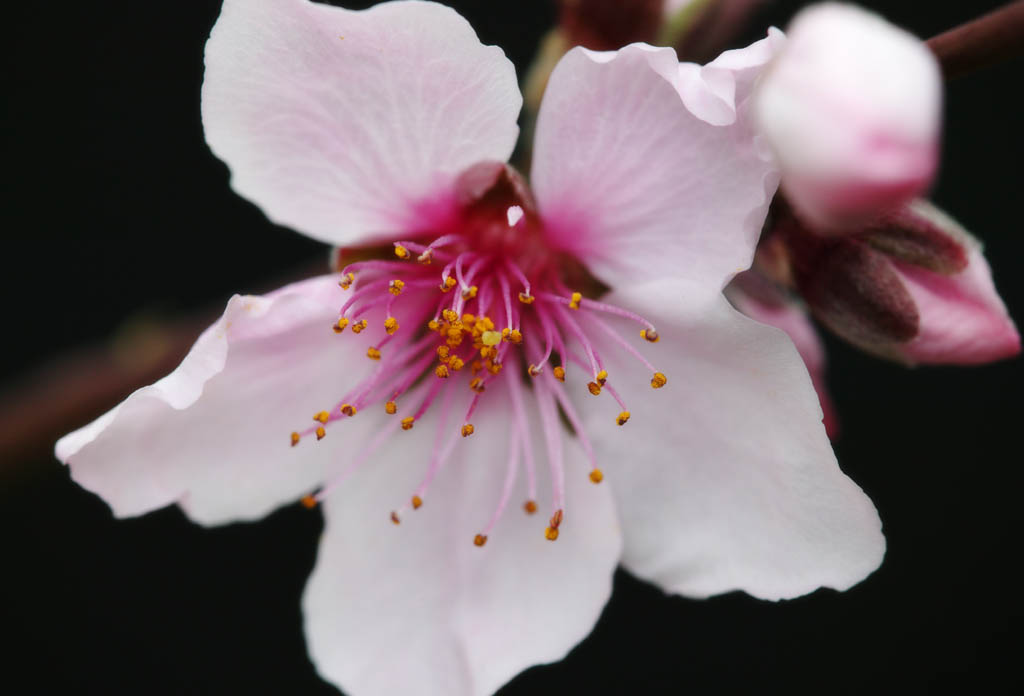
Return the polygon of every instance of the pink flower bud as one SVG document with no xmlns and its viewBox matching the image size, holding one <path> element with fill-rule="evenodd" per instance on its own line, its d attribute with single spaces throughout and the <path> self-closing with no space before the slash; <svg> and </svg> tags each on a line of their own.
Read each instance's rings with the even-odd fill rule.
<svg viewBox="0 0 1024 696">
<path fill-rule="evenodd" d="M 825 3 L 801 11 L 790 25 L 787 43 L 768 68 L 755 95 L 755 117 L 782 170 L 782 187 L 799 213 L 820 228 L 852 227 L 905 203 L 929 185 L 936 170 L 940 126 L 941 84 L 937 61 L 921 41 L 877 16 L 851 5 Z"/>
</svg>

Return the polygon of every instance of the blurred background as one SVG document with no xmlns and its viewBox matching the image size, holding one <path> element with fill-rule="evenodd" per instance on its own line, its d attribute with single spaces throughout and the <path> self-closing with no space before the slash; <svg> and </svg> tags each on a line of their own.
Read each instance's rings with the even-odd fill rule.
<svg viewBox="0 0 1024 696">
<path fill-rule="evenodd" d="M 0 618 L 0 693 L 337 694 L 317 677 L 305 654 L 298 599 L 314 558 L 321 517 L 294 505 L 259 523 L 204 530 L 172 508 L 127 521 L 114 521 L 105 503 L 74 485 L 51 453 L 54 440 L 172 368 L 233 292 L 260 292 L 326 267 L 324 247 L 268 222 L 255 207 L 229 191 L 226 168 L 205 147 L 198 113 L 204 42 L 220 8 L 217 0 L 163 4 L 109 0 L 103 3 L 17 3 L 7 8 L 4 107 L 4 329 L 0 367 Z M 843 428 L 835 447 L 843 469 L 865 489 L 880 510 L 889 550 L 883 568 L 848 593 L 825 592 L 773 605 L 736 593 L 702 602 L 666 596 L 620 571 L 611 602 L 593 633 L 560 664 L 530 669 L 508 685 L 501 695 L 548 693 L 852 693 L 899 688 L 903 693 L 1021 692 L 1019 626 L 1024 614 L 1017 558 L 1023 526 L 1021 361 L 976 368 L 902 368 L 870 358 L 828 337 L 829 381 Z M 984 241 L 997 286 L 1018 323 L 1024 316 L 1022 269 L 1022 61 L 1016 60 L 948 83 L 942 169 L 932 198 Z M 484 42 L 502 45 L 522 76 L 556 13 L 552 0 L 464 0 L 447 2 L 469 18 Z M 924 39 L 998 6 L 1000 2 L 862 2 Z M 783 27 L 802 3 L 765 0 L 730 45 L 746 45 L 773 24 Z"/>
</svg>

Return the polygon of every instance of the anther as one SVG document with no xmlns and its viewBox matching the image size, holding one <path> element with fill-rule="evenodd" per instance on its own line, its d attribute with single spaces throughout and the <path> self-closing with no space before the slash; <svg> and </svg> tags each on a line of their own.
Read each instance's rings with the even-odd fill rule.
<svg viewBox="0 0 1024 696">
<path fill-rule="evenodd" d="M 441 364 L 443 365 L 438 365 L 435 369 L 435 373 L 438 378 L 447 379 L 450 375 L 449 369 L 447 365 Z"/>
<path fill-rule="evenodd" d="M 326 434 L 326 429 L 322 426 L 318 426 L 315 431 L 316 436 L 318 441 L 322 439 Z"/>
<path fill-rule="evenodd" d="M 320 422 L 322 424 L 326 424 L 329 419 L 329 413 L 326 411 L 321 411 L 314 415 L 313 419 Z"/>
<path fill-rule="evenodd" d="M 401 259 L 408 259 L 410 255 L 408 249 L 401 245 L 396 243 L 394 246 L 394 251 L 396 256 Z"/>
<path fill-rule="evenodd" d="M 624 410 L 617 416 L 616 421 L 619 426 L 624 425 L 629 419 L 631 415 L 629 411 Z"/>
<path fill-rule="evenodd" d="M 397 411 L 397 404 L 393 401 L 388 401 L 385 405 L 385 409 L 386 413 L 390 415 L 394 415 Z"/>
<path fill-rule="evenodd" d="M 660 337 L 657 331 L 652 328 L 650 329 L 643 329 L 640 333 L 641 337 L 648 341 L 648 342 L 655 343 L 659 341 Z"/>
<path fill-rule="evenodd" d="M 571 296 L 569 304 L 569 308 L 573 310 L 578 310 L 580 306 L 582 299 L 582 294 L 579 292 L 573 292 Z"/>
<path fill-rule="evenodd" d="M 453 289 L 457 283 L 457 282 L 454 278 L 449 276 L 443 280 L 440 286 L 440 290 L 443 292 L 447 292 Z"/>
<path fill-rule="evenodd" d="M 393 295 L 397 296 L 400 295 L 405 284 L 402 280 L 398 279 L 394 279 L 389 282 L 389 292 Z"/>
<path fill-rule="evenodd" d="M 603 472 L 599 469 L 595 468 L 590 472 L 589 477 L 593 483 L 597 484 L 603 481 Z"/>
<path fill-rule="evenodd" d="M 521 344 L 523 339 L 522 334 L 519 330 L 507 328 L 502 330 L 502 337 L 504 341 L 517 345 Z"/>
<path fill-rule="evenodd" d="M 414 427 L 415 418 L 410 416 L 411 417 L 406 417 L 401 420 L 401 426 L 403 430 L 410 430 Z"/>
<path fill-rule="evenodd" d="M 540 368 L 533 364 L 530 364 L 527 371 L 530 377 L 534 377 L 538 376 L 541 372 Z"/>
<path fill-rule="evenodd" d="M 476 320 L 476 316 L 470 313 L 466 313 L 462 315 L 461 320 L 464 325 L 470 326 L 474 324 Z"/>
<path fill-rule="evenodd" d="M 447 309 L 442 312 L 442 317 L 450 324 L 451 324 L 459 320 L 458 314 L 455 311 L 450 309 Z"/>
<path fill-rule="evenodd" d="M 475 430 L 473 424 L 465 423 L 461 429 L 461 433 L 463 437 L 467 437 L 473 434 Z"/>
<path fill-rule="evenodd" d="M 608 378 L 608 374 L 606 370 L 602 370 L 598 372 L 594 380 L 602 387 L 604 386 Z"/>
<path fill-rule="evenodd" d="M 393 317 L 388 317 L 384 323 L 384 327 L 387 334 L 392 335 L 399 329 L 399 324 L 397 320 Z"/>
<path fill-rule="evenodd" d="M 477 547 L 481 547 L 485 545 L 488 537 L 482 534 L 476 534 L 474 538 L 474 543 Z"/>
<path fill-rule="evenodd" d="M 478 377 L 474 377 L 469 384 L 470 389 L 478 393 L 482 393 L 485 389 L 482 378 Z"/>
<path fill-rule="evenodd" d="M 349 318 L 341 317 L 332 327 L 333 331 L 338 334 L 342 333 L 349 323 Z"/>
<path fill-rule="evenodd" d="M 367 348 L 367 357 L 373 360 L 381 360 L 381 352 L 378 348 L 372 347 Z"/>
<path fill-rule="evenodd" d="M 474 285 L 467 288 L 462 291 L 462 298 L 468 300 L 476 297 L 478 290 L 477 286 Z"/>
<path fill-rule="evenodd" d="M 413 509 L 419 509 L 422 505 L 422 499 L 417 495 L 412 495 L 411 502 Z"/>
<path fill-rule="evenodd" d="M 298 432 L 291 432 L 290 438 L 291 446 L 296 446 L 299 442 L 301 438 Z"/>
<path fill-rule="evenodd" d="M 657 372 L 653 376 L 651 380 L 651 386 L 655 389 L 659 389 L 666 385 L 667 381 L 666 377 L 663 373 Z"/>
<path fill-rule="evenodd" d="M 353 405 L 345 403 L 347 404 L 341 404 L 340 411 L 344 416 L 352 417 L 357 414 L 357 409 Z"/>
<path fill-rule="evenodd" d="M 562 366 L 557 366 L 553 368 L 553 376 L 560 382 L 565 382 L 565 368 Z"/>
<path fill-rule="evenodd" d="M 425 265 L 429 265 L 432 261 L 433 254 L 433 250 L 428 248 L 422 253 L 418 256 L 417 260 L 419 264 Z"/>
<path fill-rule="evenodd" d="M 354 273 L 348 271 L 339 282 L 339 286 L 344 290 L 348 290 L 354 282 L 355 278 Z"/>
<path fill-rule="evenodd" d="M 450 370 L 457 371 L 461 370 L 464 366 L 464 360 L 456 356 L 452 356 L 449 361 Z"/>
<path fill-rule="evenodd" d="M 390 514 L 390 518 L 393 524 L 397 525 L 400 524 L 400 519 L 396 512 L 392 511 Z"/>
<path fill-rule="evenodd" d="M 535 297 L 524 292 L 520 292 L 518 296 L 520 302 L 526 305 L 533 304 Z"/>
<path fill-rule="evenodd" d="M 360 333 L 367 328 L 368 324 L 367 319 L 362 319 L 352 325 L 352 332 L 356 334 Z"/>
<path fill-rule="evenodd" d="M 432 319 L 428 322 L 427 326 L 430 331 L 436 331 L 440 328 L 440 324 L 437 319 Z"/>
<path fill-rule="evenodd" d="M 537 510 L 537 505 L 535 501 L 531 500 L 527 500 L 523 506 L 525 512 L 530 515 L 534 514 Z"/>
<path fill-rule="evenodd" d="M 554 541 L 558 539 L 559 533 L 558 529 L 550 526 L 545 529 L 545 538 L 550 541 Z"/>
<path fill-rule="evenodd" d="M 597 396 L 601 394 L 602 389 L 600 385 L 596 382 L 593 381 L 588 383 L 587 387 L 591 394 Z"/>
<path fill-rule="evenodd" d="M 300 500 L 302 506 L 308 509 L 312 509 L 316 507 L 317 501 L 315 497 L 311 493 L 303 496 Z"/>
</svg>

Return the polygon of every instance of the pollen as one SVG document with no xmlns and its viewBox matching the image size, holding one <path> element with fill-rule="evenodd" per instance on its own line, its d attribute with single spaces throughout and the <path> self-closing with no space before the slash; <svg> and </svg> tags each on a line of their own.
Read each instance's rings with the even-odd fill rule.
<svg viewBox="0 0 1024 696">
<path fill-rule="evenodd" d="M 317 501 L 315 497 L 311 493 L 303 496 L 300 500 L 302 506 L 308 509 L 312 509 L 316 507 Z"/>
<path fill-rule="evenodd" d="M 565 382 L 565 368 L 562 366 L 557 366 L 553 368 L 553 376 L 560 382 Z"/>
<path fill-rule="evenodd" d="M 326 424 L 329 419 L 329 413 L 326 411 L 321 411 L 314 415 L 313 420 L 318 421 L 322 424 Z"/>
<path fill-rule="evenodd" d="M 641 337 L 651 343 L 657 343 L 660 339 L 658 332 L 652 328 L 648 329 L 643 329 L 640 333 Z"/>
<path fill-rule="evenodd" d="M 394 415 L 397 411 L 397 407 L 396 403 L 392 400 L 385 403 L 385 409 L 386 413 L 390 415 Z"/>
<path fill-rule="evenodd" d="M 597 373 L 595 380 L 599 385 L 603 387 L 607 381 L 608 375 L 607 371 L 602 370 Z"/>
<path fill-rule="evenodd" d="M 440 288 L 442 292 L 449 292 L 454 288 L 457 283 L 455 279 L 449 276 L 449 277 L 443 279 Z"/>
<path fill-rule="evenodd" d="M 579 292 L 573 292 L 571 296 L 569 304 L 569 308 L 573 310 L 578 310 L 580 306 L 582 299 L 582 294 Z"/>
<path fill-rule="evenodd" d="M 474 285 L 467 288 L 462 291 L 462 298 L 468 300 L 476 297 L 478 292 L 478 287 Z"/>
<path fill-rule="evenodd" d="M 295 446 L 299 443 L 301 438 L 299 432 L 292 432 L 290 436 L 290 440 L 291 446 Z"/>
<path fill-rule="evenodd" d="M 342 278 L 339 282 L 339 286 L 344 290 L 348 290 L 351 286 L 355 279 L 355 275 L 351 272 L 347 272 Z"/>
<path fill-rule="evenodd" d="M 596 484 L 603 482 L 603 474 L 601 470 L 596 468 L 590 472 L 589 477 L 592 482 Z"/>
<path fill-rule="evenodd" d="M 500 343 L 502 339 L 502 334 L 493 330 L 483 331 L 481 337 L 481 341 L 485 346 L 492 347 Z"/>
<path fill-rule="evenodd" d="M 502 339 L 507 342 L 517 345 L 521 344 L 523 339 L 522 334 L 519 330 L 516 329 L 504 328 L 501 333 Z"/>
<path fill-rule="evenodd" d="M 324 438 L 326 434 L 326 429 L 322 426 L 318 426 L 315 431 L 316 436 L 318 441 Z"/>
<path fill-rule="evenodd" d="M 617 416 L 616 421 L 619 426 L 624 425 L 629 419 L 631 415 L 629 411 L 624 410 Z"/>
<path fill-rule="evenodd" d="M 369 359 L 376 360 L 381 360 L 381 351 L 377 348 L 373 347 L 369 347 L 366 354 Z"/>
<path fill-rule="evenodd" d="M 659 389 L 666 385 L 667 381 L 666 377 L 663 373 L 657 372 L 653 376 L 651 380 L 651 386 L 655 389 Z"/>
<path fill-rule="evenodd" d="M 389 292 L 393 295 L 397 296 L 401 294 L 405 284 L 402 280 L 398 279 L 394 279 L 389 282 Z"/>
<path fill-rule="evenodd" d="M 486 544 L 488 537 L 482 534 L 476 534 L 474 538 L 474 545 L 478 547 L 482 547 Z"/>
<path fill-rule="evenodd" d="M 398 525 L 399 525 L 401 520 L 400 519 L 396 512 L 392 511 L 390 514 L 390 519 L 393 524 Z"/>
<path fill-rule="evenodd" d="M 407 431 L 412 429 L 414 425 L 415 418 L 410 416 L 411 417 L 406 417 L 401 420 L 401 425 L 402 429 Z"/>
<path fill-rule="evenodd" d="M 467 423 L 463 425 L 461 429 L 461 433 L 463 437 L 467 437 L 473 434 L 475 430 L 472 424 Z"/>
<path fill-rule="evenodd" d="M 554 541 L 558 539 L 559 533 L 558 529 L 550 526 L 545 529 L 545 538 L 550 541 Z"/>
<path fill-rule="evenodd" d="M 450 375 L 449 369 L 447 365 L 441 364 L 443 365 L 438 365 L 435 369 L 435 374 L 438 378 L 447 379 Z"/>
<path fill-rule="evenodd" d="M 389 317 L 384 321 L 384 326 L 385 330 L 388 335 L 392 335 L 400 328 L 397 320 L 393 317 Z"/>
<path fill-rule="evenodd" d="M 528 514 L 533 515 L 537 510 L 537 505 L 535 501 L 531 500 L 527 500 L 523 506 L 524 511 Z"/>
<path fill-rule="evenodd" d="M 524 292 L 520 292 L 518 296 L 519 301 L 524 304 L 533 304 L 535 297 Z"/>
<path fill-rule="evenodd" d="M 449 361 L 449 366 L 452 371 L 459 371 L 464 367 L 465 363 L 463 359 L 456 356 L 452 356 Z"/>
<path fill-rule="evenodd" d="M 602 388 L 597 382 L 593 381 L 588 383 L 587 387 L 591 394 L 597 396 L 601 394 Z"/>
<path fill-rule="evenodd" d="M 349 323 L 349 319 L 342 317 L 332 326 L 333 331 L 338 334 L 342 333 Z"/>
<path fill-rule="evenodd" d="M 399 258 L 404 260 L 409 258 L 410 256 L 408 249 L 401 245 L 396 243 L 394 246 L 395 255 Z"/>
<path fill-rule="evenodd" d="M 430 331 L 436 331 L 440 328 L 440 324 L 437 319 L 432 319 L 428 322 L 427 326 Z"/>
<path fill-rule="evenodd" d="M 413 495 L 411 499 L 411 504 L 414 509 L 419 509 L 422 505 L 422 501 L 421 497 L 417 495 Z"/>
<path fill-rule="evenodd" d="M 351 417 L 357 414 L 357 409 L 352 405 L 347 403 L 340 406 L 340 412 L 346 416 Z"/>
<path fill-rule="evenodd" d="M 367 328 L 368 324 L 367 319 L 362 319 L 352 325 L 352 332 L 356 334 L 360 333 Z"/>
</svg>

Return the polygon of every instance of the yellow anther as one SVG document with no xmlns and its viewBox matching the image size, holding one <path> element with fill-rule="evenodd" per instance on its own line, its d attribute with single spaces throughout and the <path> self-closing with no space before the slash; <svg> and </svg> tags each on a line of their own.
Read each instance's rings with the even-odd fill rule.
<svg viewBox="0 0 1024 696">
<path fill-rule="evenodd" d="M 464 325 L 473 325 L 476 321 L 475 315 L 468 313 L 463 314 L 461 319 Z"/>
<path fill-rule="evenodd" d="M 599 469 L 595 468 L 590 472 L 589 477 L 593 483 L 597 484 L 603 481 L 603 472 Z"/>
<path fill-rule="evenodd" d="M 394 279 L 389 282 L 389 292 L 396 296 L 400 295 L 403 289 L 405 284 L 402 280 L 398 279 Z"/>
<path fill-rule="evenodd" d="M 413 495 L 411 499 L 411 503 L 413 508 L 418 510 L 422 505 L 422 499 L 417 495 Z"/>
<path fill-rule="evenodd" d="M 357 408 L 350 404 L 343 404 L 340 408 L 340 412 L 344 415 L 349 417 L 353 417 L 357 412 Z"/>
<path fill-rule="evenodd" d="M 559 533 L 558 528 L 548 526 L 545 530 L 545 538 L 550 541 L 554 541 L 558 539 Z"/>
<path fill-rule="evenodd" d="M 399 244 L 395 244 L 394 249 L 395 255 L 399 258 L 404 260 L 409 258 L 410 254 L 407 248 Z"/>
<path fill-rule="evenodd" d="M 520 292 L 518 296 L 520 302 L 524 304 L 529 304 L 527 305 L 534 303 L 535 297 L 524 292 Z"/>
<path fill-rule="evenodd" d="M 457 371 L 461 370 L 464 366 L 464 360 L 456 356 L 452 356 L 449 361 L 448 364 L 453 371 Z"/>
<path fill-rule="evenodd" d="M 462 291 L 462 298 L 468 300 L 476 297 L 478 290 L 477 286 L 474 285 L 467 288 Z"/>
<path fill-rule="evenodd" d="M 631 415 L 629 411 L 623 411 L 617 416 L 616 421 L 619 426 L 624 425 L 629 419 Z"/>
<path fill-rule="evenodd" d="M 400 328 L 397 320 L 393 317 L 388 317 L 384 323 L 384 327 L 387 334 L 392 335 Z"/>
<path fill-rule="evenodd" d="M 483 331 L 481 338 L 481 342 L 486 346 L 493 347 L 502 341 L 502 334 L 493 330 Z"/>
<path fill-rule="evenodd" d="M 455 347 L 460 345 L 463 339 L 461 330 L 457 328 L 452 328 L 447 331 L 446 343 L 450 346 Z"/>
<path fill-rule="evenodd" d="M 423 265 L 429 265 L 432 261 L 433 254 L 433 250 L 428 248 L 416 258 L 418 262 Z"/>
<path fill-rule="evenodd" d="M 478 393 L 481 393 L 486 389 L 482 379 L 479 377 L 474 377 L 469 384 L 470 389 Z"/>
<path fill-rule="evenodd" d="M 455 323 L 458 319 L 458 314 L 451 309 L 447 309 L 442 312 L 442 316 L 447 323 L 451 324 Z"/>
<path fill-rule="evenodd" d="M 329 413 L 326 411 L 321 411 L 314 415 L 313 419 L 323 424 L 327 423 L 329 419 Z"/>
<path fill-rule="evenodd" d="M 385 405 L 385 409 L 386 413 L 390 415 L 394 415 L 397 411 L 397 404 L 393 401 L 388 401 Z"/>
<path fill-rule="evenodd" d="M 657 372 L 653 376 L 651 380 L 651 386 L 655 389 L 659 389 L 666 385 L 667 381 L 666 377 L 663 373 Z"/>
<path fill-rule="evenodd" d="M 501 370 L 504 364 L 496 362 L 492 362 L 487 365 L 487 370 L 493 375 L 497 375 Z"/>
<path fill-rule="evenodd" d="M 525 512 L 530 515 L 534 514 L 537 510 L 537 505 L 535 501 L 531 500 L 527 500 L 523 506 Z"/>
<path fill-rule="evenodd" d="M 317 440 L 321 440 L 326 434 L 325 428 L 322 426 L 318 426 L 315 431 Z"/>
<path fill-rule="evenodd" d="M 529 376 L 534 377 L 538 376 L 542 370 L 535 365 L 531 363 L 528 367 L 528 372 Z"/>
<path fill-rule="evenodd" d="M 483 369 L 483 363 L 479 360 L 475 360 L 470 364 L 471 371 L 474 375 L 478 373 Z"/>
<path fill-rule="evenodd" d="M 481 358 L 488 358 L 491 354 L 496 354 L 496 350 L 492 347 L 484 345 L 479 350 L 479 354 Z"/>
<path fill-rule="evenodd" d="M 477 547 L 481 547 L 485 545 L 488 537 L 482 534 L 476 534 L 474 538 L 474 543 Z"/>
<path fill-rule="evenodd" d="M 349 323 L 349 319 L 342 317 L 332 326 L 333 332 L 340 334 L 347 327 Z"/>
<path fill-rule="evenodd" d="M 448 362 L 450 355 L 450 347 L 447 345 L 439 345 L 436 351 L 439 358 L 442 362 Z"/>
<path fill-rule="evenodd" d="M 312 509 L 316 507 L 317 501 L 315 497 L 311 493 L 303 496 L 300 500 L 302 506 L 308 509 Z"/>
<path fill-rule="evenodd" d="M 406 417 L 401 420 L 401 426 L 403 430 L 410 430 L 413 428 L 415 420 L 414 417 Z"/>
<path fill-rule="evenodd" d="M 367 319 L 362 319 L 352 325 L 352 332 L 356 334 L 360 333 L 367 328 L 368 324 Z"/>
<path fill-rule="evenodd" d="M 515 329 L 506 328 L 502 330 L 502 337 L 505 341 L 516 345 L 521 344 L 523 339 L 522 334 L 519 330 Z"/>
<path fill-rule="evenodd" d="M 597 373 L 595 380 L 599 385 L 603 387 L 607 381 L 608 375 L 607 371 L 602 370 Z"/>
<path fill-rule="evenodd" d="M 367 357 L 373 360 L 381 360 L 381 352 L 378 348 L 374 347 L 369 347 L 367 350 Z"/>
<path fill-rule="evenodd" d="M 467 437 L 473 434 L 475 429 L 472 424 L 467 423 L 463 425 L 461 429 L 461 433 L 463 437 Z"/>
<path fill-rule="evenodd" d="M 355 278 L 354 273 L 348 271 L 342 278 L 339 282 L 339 286 L 344 290 L 348 290 L 354 282 Z"/>
<path fill-rule="evenodd" d="M 649 342 L 654 343 L 658 342 L 660 338 L 659 334 L 653 329 L 645 329 L 641 330 L 640 334 L 643 338 Z"/>
<path fill-rule="evenodd" d="M 390 518 L 392 523 L 396 525 L 400 524 L 400 519 L 396 512 L 392 511 L 390 514 Z"/>
<path fill-rule="evenodd" d="M 448 292 L 452 290 L 458 282 L 454 278 L 449 276 L 443 280 L 440 286 L 440 290 L 443 292 Z"/>
<path fill-rule="evenodd" d="M 553 375 L 558 381 L 563 382 L 565 381 L 565 368 L 562 366 L 557 366 L 553 368 Z"/>
<path fill-rule="evenodd" d="M 435 373 L 438 378 L 448 378 L 450 375 L 449 369 L 447 365 L 442 364 L 435 367 Z"/>
<path fill-rule="evenodd" d="M 478 325 L 482 320 L 483 324 L 483 330 L 487 331 L 494 330 L 495 326 L 494 322 L 489 317 L 485 316 L 478 320 Z"/>
<path fill-rule="evenodd" d="M 301 438 L 299 432 L 291 432 L 290 438 L 291 446 L 296 446 L 299 442 Z"/>
<path fill-rule="evenodd" d="M 440 323 L 435 319 L 431 319 L 427 324 L 429 331 L 437 331 L 440 327 Z"/>
<path fill-rule="evenodd" d="M 590 393 L 596 396 L 600 395 L 602 390 L 600 385 L 596 382 L 592 381 L 593 382 L 589 382 L 587 386 Z"/>
<path fill-rule="evenodd" d="M 578 310 L 580 306 L 582 299 L 582 294 L 579 292 L 573 292 L 571 296 L 569 304 L 569 308 L 573 310 Z"/>
</svg>

